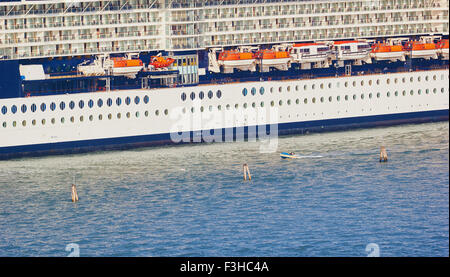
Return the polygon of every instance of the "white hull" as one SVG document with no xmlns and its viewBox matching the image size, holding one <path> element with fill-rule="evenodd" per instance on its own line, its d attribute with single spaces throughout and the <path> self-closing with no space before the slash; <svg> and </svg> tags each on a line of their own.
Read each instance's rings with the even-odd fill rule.
<svg viewBox="0 0 450 277">
<path fill-rule="evenodd" d="M 6 107 L 8 112 L 0 117 L 0 149 L 7 147 L 114 138 L 162 134 L 209 129 L 228 128 L 268 124 L 275 124 L 361 117 L 442 110 L 449 110 L 449 70 L 435 70 L 431 71 L 301 80 L 252 82 L 202 86 L 111 92 L 102 92 L 7 99 L 0 99 L 0 107 Z M 190 101 L 189 94 L 210 91 L 214 91 L 214 97 L 209 99 Z M 73 110 L 68 107 L 69 101 L 85 101 L 84 109 L 76 105 Z M 245 87 L 249 92 L 253 87 L 259 92 L 254 95 L 248 94 L 244 96 L 242 92 Z M 131 97 L 131 105 L 125 105 L 125 97 Z M 14 104 L 18 109 L 16 114 L 11 113 L 11 108 Z M 67 105 L 63 111 L 58 107 L 62 101 Z M 25 104 L 28 108 L 24 114 L 19 108 Z M 32 103 L 38 107 L 35 112 L 30 111 Z M 93 100 L 94 106 L 89 108 L 87 104 L 89 100 Z M 51 103 L 56 103 L 56 110 L 52 111 L 50 107 Z M 188 96 L 184 102 L 180 97 L 185 92 Z M 122 99 L 122 105 L 116 105 L 116 98 Z M 45 111 L 39 110 L 43 102 L 47 107 Z M 150 102 L 144 103 L 144 96 L 149 96 Z M 97 104 L 100 98 L 104 102 L 100 108 Z M 134 98 L 139 97 L 139 103 L 135 105 Z M 219 99 L 216 94 L 218 90 L 222 91 Z M 108 107 L 107 102 L 110 97 L 112 105 Z M 261 87 L 265 93 L 260 94 Z"/>
</svg>

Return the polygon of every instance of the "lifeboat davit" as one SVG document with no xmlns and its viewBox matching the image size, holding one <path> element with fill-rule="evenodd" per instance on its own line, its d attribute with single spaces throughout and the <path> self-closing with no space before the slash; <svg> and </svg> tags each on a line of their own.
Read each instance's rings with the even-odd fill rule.
<svg viewBox="0 0 450 277">
<path fill-rule="evenodd" d="M 237 69 L 246 71 L 250 70 L 251 71 L 255 71 L 255 62 L 256 60 L 254 54 L 251 52 L 241 52 L 234 50 L 227 50 L 220 53 L 218 59 L 218 63 L 223 69 L 223 73 L 232 73 L 234 69 Z"/>
<path fill-rule="evenodd" d="M 135 76 L 138 72 L 142 70 L 144 66 L 143 62 L 139 59 L 134 59 L 122 57 L 115 57 L 111 59 L 113 65 L 112 68 L 112 74 L 114 75 Z"/>
<path fill-rule="evenodd" d="M 270 50 L 264 49 L 266 50 L 260 50 L 256 52 L 255 56 L 259 61 L 260 67 L 262 72 L 268 72 L 270 67 L 272 67 L 276 68 L 280 70 L 288 70 L 290 59 L 291 61 L 290 55 L 288 51 L 278 51 Z"/>
<path fill-rule="evenodd" d="M 363 41 L 335 41 L 333 45 L 336 55 L 336 60 L 342 64 L 346 60 L 353 60 L 355 64 L 359 65 L 363 63 L 360 62 L 363 61 L 367 63 L 371 63 L 371 58 L 369 54 L 372 50 L 370 46 L 367 42 Z"/>
<path fill-rule="evenodd" d="M 440 41 L 439 40 L 438 45 L 439 51 L 442 57 L 442 59 L 447 60 L 449 60 L 449 39 L 444 39 Z"/>
<path fill-rule="evenodd" d="M 421 58 L 426 59 L 437 59 L 438 57 L 439 49 L 436 45 L 435 43 L 427 43 L 419 41 L 408 41 L 404 47 L 405 50 L 409 52 L 410 57 L 413 59 Z"/>
<path fill-rule="evenodd" d="M 164 69 L 168 67 L 172 64 L 173 64 L 175 60 L 174 59 L 169 57 L 167 58 L 165 58 L 161 56 L 152 56 L 151 59 L 151 63 L 150 61 L 149 66 L 153 67 L 153 69 Z"/>
<path fill-rule="evenodd" d="M 372 46 L 371 57 L 376 60 L 378 61 L 385 60 L 389 60 L 393 62 L 398 61 L 405 61 L 405 52 L 402 45 L 390 45 L 383 43 L 377 43 Z"/>
</svg>

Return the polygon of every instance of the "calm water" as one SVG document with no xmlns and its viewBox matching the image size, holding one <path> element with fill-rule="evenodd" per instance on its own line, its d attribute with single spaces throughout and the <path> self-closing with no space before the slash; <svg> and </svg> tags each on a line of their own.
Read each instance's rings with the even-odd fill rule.
<svg viewBox="0 0 450 277">
<path fill-rule="evenodd" d="M 449 256 L 449 123 L 438 123 L 279 138 L 277 152 L 266 154 L 259 153 L 260 142 L 223 143 L 144 149 L 131 151 L 95 153 L 79 155 L 0 161 L 0 256 L 67 256 L 66 244 L 78 243 L 81 256 L 367 256 L 366 245 L 376 242 L 381 256 Z M 283 151 L 292 151 L 304 155 L 316 155 L 324 157 L 292 160 L 281 160 L 278 153 Z M 386 145 L 390 160 L 385 164 L 379 164 L 378 157 L 380 145 Z M 70 188 L 75 175 L 80 201 L 72 204 Z M 254 180 L 243 182 L 242 163 L 248 163 Z"/>
</svg>

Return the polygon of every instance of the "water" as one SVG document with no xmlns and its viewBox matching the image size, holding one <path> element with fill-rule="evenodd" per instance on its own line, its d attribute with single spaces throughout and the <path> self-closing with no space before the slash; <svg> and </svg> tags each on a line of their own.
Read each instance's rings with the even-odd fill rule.
<svg viewBox="0 0 450 277">
<path fill-rule="evenodd" d="M 370 242 L 378 245 L 380 256 L 449 256 L 449 123 L 438 123 L 309 135 L 279 138 L 277 153 L 261 154 L 259 150 L 260 142 L 243 142 L 194 145 L 75 155 L 0 161 L 0 256 L 67 256 L 66 246 L 71 243 L 79 244 L 80 256 L 367 256 L 366 247 Z M 278 154 L 284 151 L 292 151 L 311 158 L 283 160 Z M 71 203 L 70 188 L 75 175 L 80 202 Z M 389 157 L 389 163 L 378 163 L 379 148 L 385 144 Z M 248 163 L 253 180 L 243 182 L 242 163 Z"/>
</svg>

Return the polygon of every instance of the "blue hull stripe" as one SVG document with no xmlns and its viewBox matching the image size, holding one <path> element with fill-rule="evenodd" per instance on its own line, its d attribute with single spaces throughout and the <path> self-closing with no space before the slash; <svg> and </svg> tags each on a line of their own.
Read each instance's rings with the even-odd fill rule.
<svg viewBox="0 0 450 277">
<path fill-rule="evenodd" d="M 6 147 L 0 147 L 0 159 L 6 159 L 27 156 L 36 156 L 58 154 L 67 154 L 103 150 L 112 150 L 127 149 L 141 147 L 174 144 L 169 133 L 161 134 L 136 136 L 100 139 L 30 145 Z M 278 135 L 305 134 L 312 132 L 320 132 L 372 127 L 387 126 L 410 123 L 421 123 L 439 121 L 448 121 L 449 117 L 449 109 L 444 110 L 394 114 L 358 117 L 301 122 L 286 123 L 278 124 Z M 243 128 L 233 128 L 233 139 L 244 132 L 245 139 L 249 134 L 249 127 Z M 222 128 L 223 140 L 227 131 L 231 133 L 231 128 L 227 130 Z M 190 132 L 190 139 L 202 132 Z M 258 128 L 250 128 L 251 136 Z"/>
</svg>

